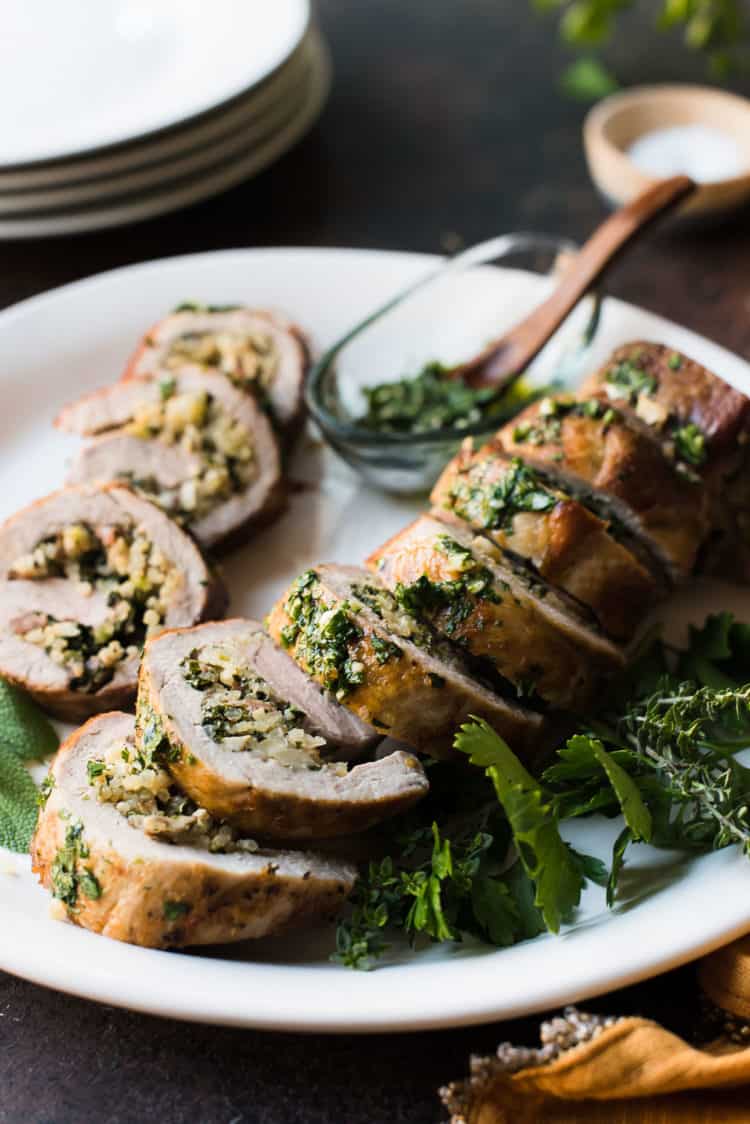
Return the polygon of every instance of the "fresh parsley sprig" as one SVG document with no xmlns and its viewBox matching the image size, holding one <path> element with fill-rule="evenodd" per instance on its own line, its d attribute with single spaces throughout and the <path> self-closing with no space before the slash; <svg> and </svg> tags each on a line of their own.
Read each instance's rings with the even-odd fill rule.
<svg viewBox="0 0 750 1124">
<path fill-rule="evenodd" d="M 512 944 L 521 915 L 506 884 L 491 875 L 488 855 L 495 841 L 490 833 L 478 832 L 470 837 L 451 840 L 443 836 L 436 822 L 429 829 L 418 828 L 402 838 L 402 850 L 399 860 L 389 856 L 377 862 L 370 862 L 367 872 L 360 879 L 353 894 L 351 916 L 338 925 L 336 959 L 347 966 L 367 969 L 389 948 L 386 932 L 401 930 L 414 944 L 420 936 L 437 941 L 460 941 L 462 931 L 477 930 L 495 943 Z"/>
<path fill-rule="evenodd" d="M 558 928 L 572 919 L 587 879 L 607 886 L 607 903 L 613 905 L 629 846 L 640 841 L 696 853 L 738 843 L 750 856 L 750 769 L 735 759 L 737 751 L 750 745 L 750 627 L 723 612 L 690 629 L 687 647 L 680 651 L 651 634 L 633 665 L 596 715 L 562 745 L 539 780 L 530 773 L 498 734 L 481 720 L 465 724 L 456 736 L 456 745 L 478 769 L 461 773 L 454 766 L 435 762 L 429 769 L 432 791 L 405 833 L 393 835 L 390 855 L 371 864 L 355 890 L 352 915 L 339 926 L 337 959 L 353 967 L 370 967 L 388 947 L 388 933 L 402 931 L 412 940 L 455 941 L 468 932 L 501 947 Z M 598 860 L 577 853 L 559 833 L 562 822 L 596 813 L 625 819 L 614 844 L 609 872 Z"/>
</svg>

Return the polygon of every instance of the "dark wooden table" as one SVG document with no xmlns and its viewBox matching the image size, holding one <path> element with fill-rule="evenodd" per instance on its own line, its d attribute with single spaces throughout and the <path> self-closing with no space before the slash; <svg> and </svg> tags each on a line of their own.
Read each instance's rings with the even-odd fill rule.
<svg viewBox="0 0 750 1124">
<path fill-rule="evenodd" d="M 0 306 L 91 273 L 145 259 L 232 246 L 314 244 L 440 251 L 511 229 L 546 230 L 582 239 L 604 213 L 586 174 L 579 136 L 584 109 L 558 94 L 557 77 L 566 60 L 551 24 L 531 16 L 524 0 L 433 0 L 408 4 L 400 0 L 322 0 L 320 16 L 334 54 L 334 93 L 319 125 L 298 148 L 253 182 L 193 209 L 124 230 L 58 240 L 3 245 L 0 275 Z M 469 1053 L 491 1051 L 500 1039 L 535 1042 L 537 1019 L 455 1031 L 362 1038 L 280 1035 L 192 1026 L 150 1018 L 70 999 L 0 974 L 0 1123 L 51 1124 L 98 1121 L 221 1124 L 384 1124 L 391 1121 L 428 1124 L 444 1119 L 434 1089 L 465 1071 Z M 674 318 L 750 358 L 750 217 L 746 215 L 719 229 L 652 240 L 631 255 L 609 282 L 612 293 Z M 662 43 L 637 16 L 626 25 L 614 58 L 625 81 L 703 80 L 702 63 Z M 600 1010 L 654 1012 L 676 1028 L 687 1029 L 695 1007 L 690 967 L 588 1005 Z"/>
</svg>

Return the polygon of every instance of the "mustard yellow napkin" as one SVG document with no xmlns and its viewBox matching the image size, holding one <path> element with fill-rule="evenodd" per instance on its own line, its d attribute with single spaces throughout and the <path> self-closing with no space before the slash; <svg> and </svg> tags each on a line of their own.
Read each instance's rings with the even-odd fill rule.
<svg viewBox="0 0 750 1124">
<path fill-rule="evenodd" d="M 710 1002 L 724 1014 L 719 1036 L 699 1049 L 647 1018 L 592 1016 L 572 1009 L 542 1026 L 542 1047 L 533 1050 L 503 1045 L 495 1057 L 472 1059 L 470 1078 L 440 1090 L 453 1124 L 701 1124 L 750 1124 L 750 1027 L 743 1020 L 750 1019 L 750 935 L 705 958 L 698 967 L 698 980 Z"/>
</svg>

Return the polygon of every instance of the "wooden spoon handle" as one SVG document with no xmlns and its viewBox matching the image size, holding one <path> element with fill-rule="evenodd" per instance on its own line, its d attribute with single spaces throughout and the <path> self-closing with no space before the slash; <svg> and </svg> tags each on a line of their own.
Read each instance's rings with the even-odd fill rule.
<svg viewBox="0 0 750 1124">
<path fill-rule="evenodd" d="M 695 190 L 695 183 L 683 175 L 661 181 L 609 216 L 586 242 L 577 255 L 573 264 L 549 298 L 501 338 L 489 344 L 473 359 L 453 369 L 452 376 L 462 378 L 472 386 L 501 386 L 524 371 L 576 305 L 637 235 L 646 230 L 655 220 L 674 207 Z"/>
</svg>

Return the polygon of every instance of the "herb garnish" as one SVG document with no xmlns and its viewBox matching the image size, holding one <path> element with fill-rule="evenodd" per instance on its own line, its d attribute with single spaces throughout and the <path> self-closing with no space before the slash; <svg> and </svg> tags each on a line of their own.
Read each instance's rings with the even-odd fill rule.
<svg viewBox="0 0 750 1124">
<path fill-rule="evenodd" d="M 78 819 L 72 819 L 67 825 L 63 845 L 58 849 L 51 867 L 51 882 L 53 896 L 62 901 L 71 912 L 76 909 L 80 892 L 92 901 L 101 897 L 102 891 L 101 885 L 91 869 L 81 866 L 82 861 L 89 857 L 89 849 L 85 841 L 83 823 Z"/>
<path fill-rule="evenodd" d="M 475 559 L 471 552 L 446 534 L 436 536 L 434 543 L 435 549 L 447 557 L 450 564 L 459 576 L 449 580 L 435 581 L 422 574 L 415 582 L 408 584 L 398 583 L 394 591 L 395 599 L 407 612 L 416 617 L 433 621 L 440 617 L 440 628 L 447 636 L 453 636 L 459 628 L 474 612 L 478 601 L 500 602 L 500 595 L 494 590 L 494 580 L 491 571 Z"/>
<path fill-rule="evenodd" d="M 707 455 L 705 435 L 695 423 L 690 423 L 675 429 L 672 433 L 676 453 L 679 458 L 694 466 L 700 466 L 705 462 Z"/>
<path fill-rule="evenodd" d="M 163 901 L 163 916 L 165 920 L 171 923 L 179 920 L 186 916 L 190 911 L 192 907 L 188 902 L 166 899 Z"/>
<path fill-rule="evenodd" d="M 605 429 L 617 418 L 616 412 L 597 399 L 578 400 L 546 397 L 540 401 L 536 417 L 523 420 L 513 429 L 513 442 L 538 446 L 546 444 L 562 444 L 562 424 L 565 417 L 570 416 L 587 417 L 600 420 Z"/>
<path fill-rule="evenodd" d="M 631 360 L 624 360 L 611 367 L 607 372 L 605 378 L 606 383 L 616 388 L 620 396 L 628 399 L 631 405 L 635 403 L 641 394 L 649 396 L 653 395 L 658 387 L 657 379 Z"/>
<path fill-rule="evenodd" d="M 38 791 L 24 763 L 44 757 L 58 748 L 58 737 L 50 722 L 29 696 L 0 678 L 0 846 L 18 853 L 27 853 L 36 823 L 39 803 L 47 800 L 54 781 L 47 777 Z"/>
<path fill-rule="evenodd" d="M 370 644 L 375 655 L 376 660 L 379 665 L 384 665 L 392 659 L 399 659 L 402 654 L 401 649 L 394 643 L 373 634 L 370 638 Z"/>
<path fill-rule="evenodd" d="M 555 494 L 546 487 L 537 473 L 518 458 L 513 458 L 501 476 L 492 480 L 486 480 L 487 469 L 492 470 L 492 461 L 480 461 L 458 476 L 452 487 L 451 504 L 454 511 L 473 524 L 495 530 L 502 528 L 508 533 L 512 533 L 514 516 L 522 512 L 544 513 L 552 509 L 557 501 Z"/>
<path fill-rule="evenodd" d="M 462 380 L 450 377 L 450 369 L 437 361 L 428 364 L 415 376 L 362 389 L 367 405 L 366 412 L 358 420 L 365 428 L 386 433 L 423 434 L 446 428 L 465 429 L 482 421 L 498 425 L 540 394 L 519 382 L 499 393 L 494 387 L 473 389 Z"/>
<path fill-rule="evenodd" d="M 295 582 L 284 607 L 290 622 L 281 631 L 281 641 L 285 648 L 295 646 L 295 655 L 305 666 L 310 673 L 320 678 L 325 686 L 340 699 L 364 682 L 365 670 L 363 663 L 351 657 L 351 649 L 362 638 L 362 632 L 347 613 L 346 603 L 335 606 L 327 605 L 315 595 L 318 576 L 314 570 L 309 570 Z"/>
<path fill-rule="evenodd" d="M 421 807 L 407 817 L 405 832 L 395 822 L 393 854 L 370 866 L 355 890 L 352 915 L 338 927 L 337 959 L 353 967 L 369 967 L 387 947 L 388 932 L 403 931 L 410 939 L 459 940 L 464 932 L 503 946 L 571 921 L 586 879 L 607 886 L 607 902 L 613 905 L 628 848 L 639 841 L 695 853 L 737 844 L 750 856 L 750 769 L 736 760 L 735 752 L 750 745 L 750 627 L 724 613 L 708 617 L 703 627 L 691 629 L 687 648 L 679 651 L 653 639 L 597 715 L 563 744 L 539 781 L 530 774 L 505 743 L 484 721 L 465 724 L 455 742 L 483 772 L 457 778 L 452 764 L 434 763 L 428 767 L 432 790 Z M 624 816 L 624 826 L 614 843 L 609 873 L 600 861 L 577 853 L 563 839 L 558 828 L 563 821 L 594 813 Z M 463 809 L 454 803 L 463 795 Z"/>
</svg>

